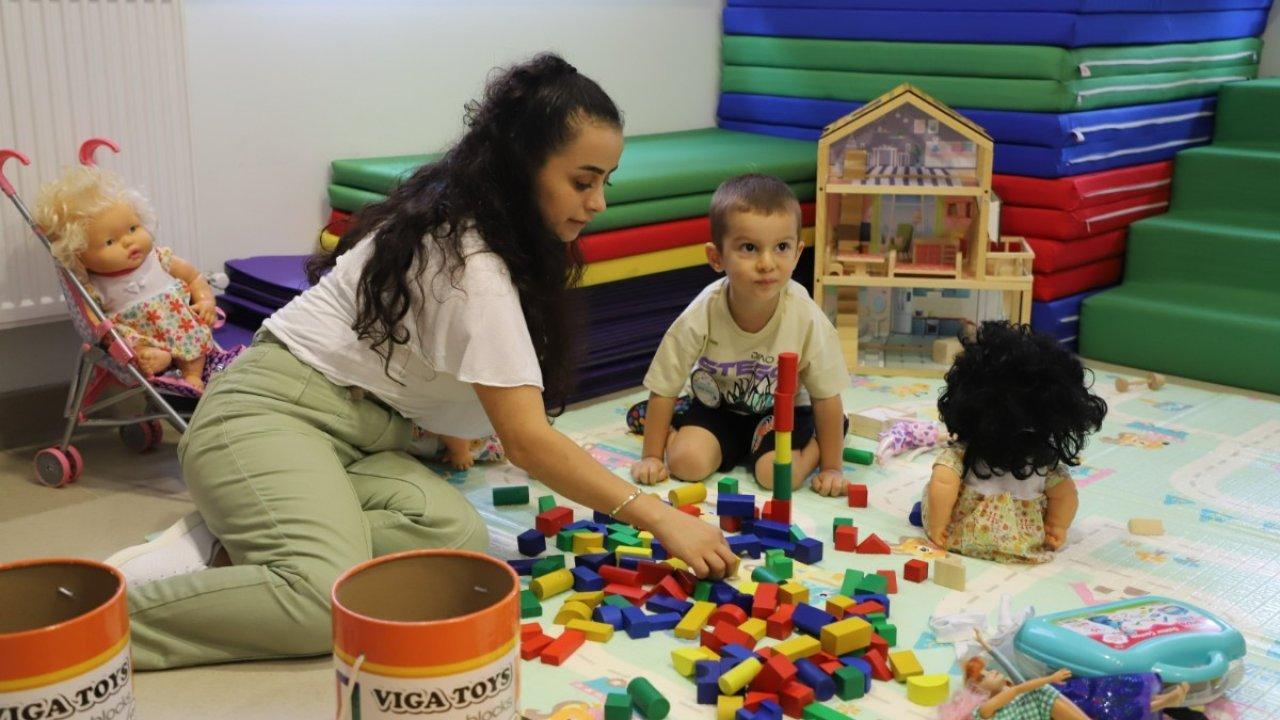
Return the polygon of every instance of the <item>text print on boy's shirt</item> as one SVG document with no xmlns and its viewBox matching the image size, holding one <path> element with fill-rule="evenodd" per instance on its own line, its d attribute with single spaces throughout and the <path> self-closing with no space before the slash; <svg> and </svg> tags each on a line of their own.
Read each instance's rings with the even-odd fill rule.
<svg viewBox="0 0 1280 720">
<path fill-rule="evenodd" d="M 771 411 L 777 378 L 776 357 L 783 351 L 797 352 L 800 357 L 796 406 L 811 405 L 811 397 L 823 398 L 835 396 L 850 383 L 835 328 L 799 283 L 788 281 L 773 315 L 765 326 L 755 333 L 744 332 L 733 319 L 728 307 L 726 279 L 719 279 L 708 286 L 696 297 L 666 333 L 643 384 L 658 396 L 675 397 L 681 393 L 687 380 L 695 397 L 705 405 L 748 414 L 765 414 Z"/>
</svg>

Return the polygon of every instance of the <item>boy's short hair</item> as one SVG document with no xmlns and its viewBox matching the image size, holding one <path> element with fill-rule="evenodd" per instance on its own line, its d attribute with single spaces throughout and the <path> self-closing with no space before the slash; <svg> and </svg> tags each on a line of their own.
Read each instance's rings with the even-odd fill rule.
<svg viewBox="0 0 1280 720">
<path fill-rule="evenodd" d="M 791 188 L 783 181 L 773 176 L 756 173 L 749 173 L 730 178 L 721 183 L 715 192 L 710 204 L 709 216 L 712 242 L 717 249 L 723 249 L 723 239 L 728 230 L 730 216 L 736 212 L 753 212 L 767 215 L 777 213 L 790 212 L 795 215 L 797 232 L 800 228 L 801 218 L 800 203 Z"/>
</svg>

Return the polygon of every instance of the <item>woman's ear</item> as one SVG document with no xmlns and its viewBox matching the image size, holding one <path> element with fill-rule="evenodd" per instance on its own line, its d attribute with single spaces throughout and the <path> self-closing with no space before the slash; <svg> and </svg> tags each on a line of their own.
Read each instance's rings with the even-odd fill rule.
<svg viewBox="0 0 1280 720">
<path fill-rule="evenodd" d="M 706 255 L 709 265 L 717 272 L 724 272 L 723 255 L 713 242 L 707 242 L 705 245 Z"/>
</svg>

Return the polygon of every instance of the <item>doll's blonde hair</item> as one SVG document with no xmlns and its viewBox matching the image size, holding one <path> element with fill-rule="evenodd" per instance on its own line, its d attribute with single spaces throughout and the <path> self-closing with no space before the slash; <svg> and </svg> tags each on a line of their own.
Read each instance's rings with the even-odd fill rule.
<svg viewBox="0 0 1280 720">
<path fill-rule="evenodd" d="M 120 202 L 130 204 L 146 228 L 154 226 L 154 212 L 151 205 L 141 193 L 127 186 L 122 178 L 114 172 L 91 166 L 79 166 L 66 169 L 61 177 L 42 186 L 34 210 L 34 219 L 51 241 L 55 258 L 84 284 L 88 282 L 87 272 L 79 256 L 88 246 L 87 226 L 94 216 Z"/>
</svg>

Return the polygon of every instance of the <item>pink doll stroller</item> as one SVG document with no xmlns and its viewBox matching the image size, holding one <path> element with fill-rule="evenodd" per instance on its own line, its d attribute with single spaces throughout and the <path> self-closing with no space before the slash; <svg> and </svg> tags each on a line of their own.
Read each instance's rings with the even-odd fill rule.
<svg viewBox="0 0 1280 720">
<path fill-rule="evenodd" d="M 40 450 L 35 457 L 35 471 L 40 482 L 51 487 L 62 487 L 78 479 L 84 467 L 83 459 L 71 442 L 76 429 L 86 427 L 118 427 L 124 445 L 137 452 L 144 452 L 158 445 L 163 435 L 162 419 L 181 432 L 186 432 L 186 421 L 200 393 L 192 386 L 162 375 L 149 377 L 142 372 L 132 349 L 82 283 L 53 258 L 53 244 L 36 222 L 3 172 L 3 166 L 12 157 L 29 166 L 29 158 L 14 150 L 0 148 L 0 187 L 50 254 L 74 325 L 82 340 L 77 371 L 73 377 L 64 413 L 67 423 L 60 444 Z M 133 417 L 98 416 L 102 410 L 139 395 L 146 396 L 146 408 Z M 203 369 L 204 379 L 229 365 L 243 348 L 223 350 L 215 345 Z M 94 165 L 94 152 L 103 145 L 118 153 L 119 147 L 110 140 L 94 138 L 82 144 L 79 157 L 83 165 Z M 99 402 L 99 397 L 115 381 L 126 389 Z"/>
</svg>

